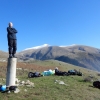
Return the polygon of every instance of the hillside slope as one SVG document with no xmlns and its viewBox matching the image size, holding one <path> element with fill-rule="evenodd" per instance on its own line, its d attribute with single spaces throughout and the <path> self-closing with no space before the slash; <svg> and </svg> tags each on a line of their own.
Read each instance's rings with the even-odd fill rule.
<svg viewBox="0 0 100 100">
<path fill-rule="evenodd" d="M 8 56 L 8 53 L 0 50 L 0 61 L 6 61 Z"/>
<path fill-rule="evenodd" d="M 19 67 L 21 69 L 17 69 L 17 74 L 16 74 L 18 79 L 22 81 L 20 82 L 25 81 L 25 82 L 28 80 L 33 83 L 34 83 L 35 87 L 29 87 L 22 85 L 24 86 L 18 86 L 18 87 L 20 90 L 20 92 L 16 94 L 12 92 L 10 93 L 0 93 L 0 100 L 36 100 L 100 100 L 100 90 L 96 88 L 93 87 L 93 82 L 85 82 L 84 79 L 91 75 L 96 78 L 92 78 L 92 80 L 95 80 L 97 77 L 99 80 L 100 76 L 97 76 L 97 72 L 85 69 L 86 68 L 83 68 L 59 61 L 53 60 L 47 60 L 45 61 L 40 61 L 26 62 L 20 63 L 18 61 L 17 68 Z M 27 78 L 28 74 L 29 71 L 33 72 L 37 71 L 41 72 L 44 70 L 50 69 L 54 69 L 56 66 L 58 67 L 60 71 L 67 71 L 70 69 L 76 69 L 81 71 L 84 75 L 82 76 L 57 76 L 53 75 L 51 76 L 47 76 L 36 78 Z M 2 64 L 0 61 L 0 83 L 6 84 L 6 80 L 4 80 L 6 71 L 6 63 L 2 62 Z M 66 84 L 59 84 L 58 81 L 64 82 Z"/>
<path fill-rule="evenodd" d="M 17 55 L 19 59 L 20 57 L 20 60 L 27 60 L 31 59 L 42 60 L 46 60 L 53 59 L 62 61 L 72 64 L 86 68 L 94 70 L 96 70 L 100 71 L 100 49 L 95 48 L 87 46 L 79 45 L 75 45 L 66 47 L 53 46 L 49 46 L 38 49 L 33 49 L 25 50 L 21 52 L 20 51 Z"/>
</svg>

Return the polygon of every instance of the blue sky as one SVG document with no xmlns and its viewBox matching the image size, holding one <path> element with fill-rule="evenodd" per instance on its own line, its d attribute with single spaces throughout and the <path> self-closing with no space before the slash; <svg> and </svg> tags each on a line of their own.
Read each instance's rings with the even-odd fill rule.
<svg viewBox="0 0 100 100">
<path fill-rule="evenodd" d="M 45 44 L 54 45 L 58 45 L 58 46 L 62 45 L 66 45 L 79 44 L 86 45 L 98 48 L 100 48 L 100 0 L 0 0 L 0 22 L 1 20 L 0 27 L 0 50 L 7 51 L 8 51 L 7 39 L 7 35 L 6 28 L 7 27 L 9 22 L 13 22 L 14 26 L 18 31 L 17 37 L 18 45 L 18 52 L 24 49 L 40 45 Z"/>
</svg>

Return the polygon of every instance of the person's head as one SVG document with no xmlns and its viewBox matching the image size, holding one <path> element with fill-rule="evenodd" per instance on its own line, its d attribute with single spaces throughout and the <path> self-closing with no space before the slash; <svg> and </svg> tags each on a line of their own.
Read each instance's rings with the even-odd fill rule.
<svg viewBox="0 0 100 100">
<path fill-rule="evenodd" d="M 58 67 L 54 68 L 58 70 Z"/>
<path fill-rule="evenodd" d="M 13 27 L 13 23 L 11 22 L 9 22 L 9 27 L 13 28 L 11 27 Z"/>
</svg>

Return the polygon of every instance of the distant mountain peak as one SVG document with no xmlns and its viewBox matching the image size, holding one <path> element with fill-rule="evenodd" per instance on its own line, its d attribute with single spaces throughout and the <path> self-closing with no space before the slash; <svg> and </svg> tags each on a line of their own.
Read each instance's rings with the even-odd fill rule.
<svg viewBox="0 0 100 100">
<path fill-rule="evenodd" d="M 40 49 L 45 47 L 49 47 L 51 45 L 47 44 L 42 44 L 44 45 L 37 46 L 30 48 L 23 49 L 25 50 L 36 49 Z"/>
</svg>

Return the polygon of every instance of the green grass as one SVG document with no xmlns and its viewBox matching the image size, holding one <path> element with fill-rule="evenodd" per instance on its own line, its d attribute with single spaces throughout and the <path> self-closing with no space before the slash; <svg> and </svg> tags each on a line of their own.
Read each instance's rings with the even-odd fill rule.
<svg viewBox="0 0 100 100">
<path fill-rule="evenodd" d="M 51 68 L 55 68 L 55 66 L 57 66 L 61 69 L 59 70 L 63 70 L 67 71 L 69 69 L 73 69 L 82 70 L 80 71 L 86 74 L 83 76 L 51 76 L 47 76 L 36 78 L 27 78 L 27 75 L 30 69 L 29 70 L 17 70 L 17 75 L 18 79 L 26 81 L 27 80 L 29 80 L 35 84 L 35 87 L 33 88 L 31 88 L 24 86 L 19 87 L 20 91 L 18 94 L 13 93 L 13 92 L 9 94 L 7 93 L 0 93 L 0 100 L 100 100 L 100 89 L 94 88 L 92 84 L 92 82 L 84 82 L 84 77 L 85 77 L 91 74 L 95 75 L 95 77 L 100 78 L 100 76 L 97 76 L 97 73 L 93 71 L 87 70 L 86 69 L 75 66 L 68 64 L 56 61 L 50 60 L 52 61 L 41 61 L 33 62 L 33 66 L 36 65 L 40 65 L 45 67 L 52 66 L 54 66 Z M 55 80 L 59 80 L 64 82 L 64 83 L 68 85 L 61 85 L 57 83 L 55 83 Z M 6 66 L 5 68 L 1 67 L 3 68 L 0 68 L 0 73 L 4 72 L 3 73 L 2 75 L 4 74 Z M 5 83 L 5 81 L 0 80 L 0 82 Z M 24 89 L 27 89 L 27 92 L 24 91 Z M 0 77 L 3 78 L 3 77 L 4 76 Z M 26 68 L 28 69 L 28 67 Z"/>
<path fill-rule="evenodd" d="M 96 88 L 94 88 L 92 87 L 92 83 L 87 82 L 83 82 L 83 78 L 79 76 L 44 76 L 46 77 L 34 78 L 28 79 L 32 82 L 34 82 L 35 86 L 34 88 L 30 88 L 23 86 L 18 88 L 21 90 L 20 93 L 16 94 L 12 93 L 10 94 L 4 93 L 0 93 L 0 100 L 26 100 L 24 99 L 29 100 L 100 100 L 100 90 Z M 55 83 L 55 80 L 59 80 L 64 81 L 67 86 L 65 85 L 60 85 L 57 83 Z M 27 78 L 23 78 L 25 79 L 19 78 L 22 80 L 27 80 Z M 27 92 L 24 91 L 24 89 L 27 89 Z"/>
<path fill-rule="evenodd" d="M 49 67 L 50 66 L 54 66 L 51 68 L 55 69 L 55 67 L 58 67 L 60 70 L 67 71 L 71 69 L 75 69 L 79 71 L 79 70 L 83 72 L 85 74 L 90 73 L 88 74 L 96 75 L 97 73 L 97 72 L 84 68 L 70 64 L 59 61 L 55 60 L 51 60 L 39 61 L 38 60 L 36 61 L 30 62 L 37 65 Z"/>
</svg>

